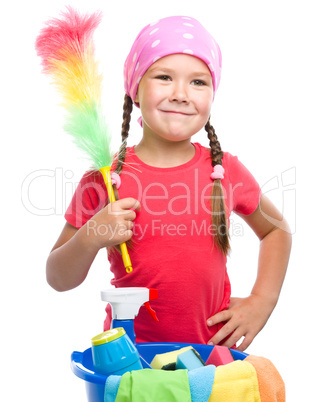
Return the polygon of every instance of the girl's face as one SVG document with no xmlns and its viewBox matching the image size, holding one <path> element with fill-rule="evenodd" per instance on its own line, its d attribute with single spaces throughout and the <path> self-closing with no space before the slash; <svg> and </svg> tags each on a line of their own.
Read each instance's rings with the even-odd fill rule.
<svg viewBox="0 0 317 402">
<path fill-rule="evenodd" d="M 212 77 L 206 64 L 201 60 L 195 57 L 184 54 L 174 54 L 162 58 L 152 64 L 141 79 L 135 101 L 139 102 L 143 120 L 143 127 L 144 135 L 158 136 L 169 141 L 180 141 L 187 140 L 205 126 L 209 118 L 213 95 Z"/>
</svg>

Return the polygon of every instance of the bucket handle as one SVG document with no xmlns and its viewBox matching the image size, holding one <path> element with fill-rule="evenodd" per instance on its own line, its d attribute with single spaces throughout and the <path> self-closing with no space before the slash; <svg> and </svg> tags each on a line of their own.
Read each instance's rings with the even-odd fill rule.
<svg viewBox="0 0 317 402">
<path fill-rule="evenodd" d="M 100 374 L 88 369 L 83 365 L 83 361 L 84 355 L 82 352 L 74 351 L 71 356 L 71 368 L 74 374 L 78 377 L 86 381 L 96 383 L 104 384 L 106 381 L 108 377 L 104 375 Z"/>
</svg>

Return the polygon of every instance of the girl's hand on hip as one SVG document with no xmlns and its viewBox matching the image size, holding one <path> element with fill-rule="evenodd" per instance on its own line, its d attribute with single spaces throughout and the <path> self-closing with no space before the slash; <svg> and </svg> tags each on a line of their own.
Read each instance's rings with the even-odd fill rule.
<svg viewBox="0 0 317 402">
<path fill-rule="evenodd" d="M 235 344 L 243 337 L 245 338 L 237 348 L 237 350 L 244 351 L 252 342 L 255 337 L 261 330 L 264 326 L 272 312 L 274 307 L 264 298 L 258 295 L 253 295 L 253 294 L 246 298 L 232 298 L 228 309 L 220 312 L 211 317 L 207 321 L 207 325 L 210 326 L 223 322 L 224 326 L 211 338 L 208 344 L 212 345 L 216 345 L 228 337 L 222 344 L 224 346 L 231 347 Z"/>
</svg>

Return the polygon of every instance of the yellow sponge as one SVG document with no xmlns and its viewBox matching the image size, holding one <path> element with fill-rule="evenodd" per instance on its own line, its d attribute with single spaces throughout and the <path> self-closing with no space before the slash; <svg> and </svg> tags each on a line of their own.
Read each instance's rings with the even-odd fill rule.
<svg viewBox="0 0 317 402">
<path fill-rule="evenodd" d="M 157 354 L 153 359 L 150 365 L 154 369 L 171 370 L 175 370 L 176 368 L 176 363 L 178 355 L 188 350 L 193 349 L 193 347 L 192 346 L 189 346 L 173 351 L 161 354 Z"/>
</svg>

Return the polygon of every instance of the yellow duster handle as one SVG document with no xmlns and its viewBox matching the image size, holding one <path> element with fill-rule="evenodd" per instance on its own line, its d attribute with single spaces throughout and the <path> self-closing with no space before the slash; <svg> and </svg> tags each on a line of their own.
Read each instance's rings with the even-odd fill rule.
<svg viewBox="0 0 317 402">
<path fill-rule="evenodd" d="M 98 170 L 102 173 L 107 190 L 109 198 L 109 201 L 112 202 L 116 201 L 113 189 L 110 172 L 110 167 L 106 166 L 108 167 L 103 167 Z M 129 254 L 128 253 L 127 246 L 125 242 L 120 244 L 120 247 L 122 255 L 123 262 L 126 269 L 126 272 L 129 273 L 133 270 Z"/>
</svg>

